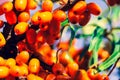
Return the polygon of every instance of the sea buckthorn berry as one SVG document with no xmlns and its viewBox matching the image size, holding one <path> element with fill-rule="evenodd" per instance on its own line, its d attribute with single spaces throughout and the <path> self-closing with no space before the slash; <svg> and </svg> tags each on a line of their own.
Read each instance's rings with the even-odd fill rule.
<svg viewBox="0 0 120 80">
<path fill-rule="evenodd" d="M 104 48 L 100 48 L 98 51 L 98 57 L 101 59 L 107 59 L 109 56 L 110 55 L 108 51 L 103 49 Z"/>
<path fill-rule="evenodd" d="M 21 12 L 18 17 L 18 21 L 21 22 L 28 22 L 30 18 L 30 14 L 27 12 Z"/>
<path fill-rule="evenodd" d="M 0 28 L 2 28 L 4 24 L 3 20 L 0 20 Z"/>
<path fill-rule="evenodd" d="M 63 52 L 59 54 L 59 62 L 63 64 L 65 66 L 71 62 L 72 61 L 67 51 L 63 51 Z"/>
<path fill-rule="evenodd" d="M 43 24 L 50 23 L 52 19 L 52 13 L 47 11 L 43 12 L 41 12 L 39 16 L 40 22 L 41 23 Z"/>
<path fill-rule="evenodd" d="M 93 69 L 88 69 L 87 72 L 88 75 L 91 80 L 94 80 L 96 73 L 97 75 L 97 70 Z"/>
<path fill-rule="evenodd" d="M 34 44 L 35 43 L 37 34 L 35 30 L 30 28 L 30 29 L 27 30 L 26 35 L 27 42 L 30 44 Z"/>
<path fill-rule="evenodd" d="M 84 1 L 80 1 L 76 3 L 73 7 L 74 8 L 72 8 L 75 14 L 81 14 L 82 13 L 86 10 L 87 6 L 86 2 Z"/>
<path fill-rule="evenodd" d="M 31 74 L 27 75 L 27 80 L 44 80 L 44 79 L 34 74 Z"/>
<path fill-rule="evenodd" d="M 114 6 L 116 4 L 116 0 L 107 0 L 107 2 L 110 6 Z"/>
<path fill-rule="evenodd" d="M 55 80 L 56 76 L 55 75 L 51 73 L 52 74 L 48 74 L 45 80 Z"/>
<path fill-rule="evenodd" d="M 32 73 L 37 74 L 40 70 L 40 61 L 36 58 L 32 58 L 29 63 L 28 65 L 28 69 L 30 73 Z"/>
<path fill-rule="evenodd" d="M 32 24 L 35 25 L 39 25 L 40 21 L 39 14 L 40 16 L 40 11 L 38 11 L 34 13 L 31 19 Z"/>
<path fill-rule="evenodd" d="M 77 63 L 72 61 L 73 62 L 71 62 L 67 65 L 68 73 L 73 79 L 74 77 L 76 72 L 79 68 L 78 64 Z"/>
<path fill-rule="evenodd" d="M 9 74 L 9 68 L 4 66 L 0 66 L 0 80 L 2 78 L 6 78 Z"/>
<path fill-rule="evenodd" d="M 2 5 L 0 5 L 0 15 L 3 15 L 4 13 L 2 9 Z"/>
<path fill-rule="evenodd" d="M 99 15 L 101 12 L 101 8 L 95 3 L 92 2 L 87 4 L 87 8 L 90 12 L 91 14 L 95 15 Z"/>
<path fill-rule="evenodd" d="M 37 35 L 36 37 L 36 41 L 41 43 L 45 43 L 46 39 L 45 40 L 44 32 L 40 30 Z"/>
<path fill-rule="evenodd" d="M 33 0 L 27 0 L 27 5 L 26 9 L 28 9 L 29 11 L 29 9 L 33 10 L 37 8 L 37 3 Z"/>
<path fill-rule="evenodd" d="M 20 35 L 25 33 L 28 29 L 29 25 L 27 22 L 22 22 L 18 23 L 14 28 L 14 31 L 16 35 Z"/>
<path fill-rule="evenodd" d="M 2 33 L 0 31 L 0 47 L 3 47 L 6 43 L 6 41 Z"/>
<path fill-rule="evenodd" d="M 9 67 L 10 68 L 16 65 L 16 62 L 14 58 L 8 58 L 6 61 L 5 66 Z"/>
<path fill-rule="evenodd" d="M 59 34 L 61 27 L 60 22 L 53 19 L 50 23 L 49 26 L 49 30 L 48 28 L 49 33 L 53 36 L 57 34 Z"/>
<path fill-rule="evenodd" d="M 8 12 L 12 10 L 13 8 L 13 3 L 11 2 L 5 2 L 2 6 L 2 11 L 4 12 Z"/>
<path fill-rule="evenodd" d="M 27 4 L 27 0 L 15 0 L 15 4 L 13 5 L 15 5 L 15 9 L 18 11 L 24 11 L 26 8 Z"/>
<path fill-rule="evenodd" d="M 17 17 L 14 11 L 10 11 L 6 13 L 5 12 L 5 17 L 8 23 L 8 24 L 12 25 L 16 23 L 17 21 Z"/>
<path fill-rule="evenodd" d="M 21 76 L 21 71 L 20 66 L 14 65 L 16 66 L 12 66 L 10 69 L 10 73 L 12 76 L 17 77 Z"/>
<path fill-rule="evenodd" d="M 19 52 L 23 51 L 27 49 L 27 46 L 25 42 L 21 41 L 20 40 L 17 44 L 17 48 Z"/>
<path fill-rule="evenodd" d="M 4 66 L 6 62 L 3 57 L 0 56 L 0 66 Z"/>
<path fill-rule="evenodd" d="M 65 74 L 61 75 L 57 75 L 55 80 L 72 80 L 71 77 L 66 74 L 64 75 Z"/>
<path fill-rule="evenodd" d="M 54 11 L 53 12 L 53 19 L 61 22 L 65 20 L 66 18 L 67 17 L 65 12 L 61 10 L 56 10 Z"/>
<path fill-rule="evenodd" d="M 50 11 L 51 12 L 53 8 L 53 2 L 50 0 L 44 0 L 42 4 L 42 10 L 45 11 Z"/>
<path fill-rule="evenodd" d="M 40 30 L 44 31 L 48 30 L 49 25 L 47 24 L 39 24 L 39 26 Z"/>
<path fill-rule="evenodd" d="M 91 17 L 91 15 L 89 11 L 86 11 L 80 15 L 79 16 L 79 25 L 84 26 L 88 23 Z"/>
<path fill-rule="evenodd" d="M 23 65 L 20 66 L 21 74 L 23 76 L 27 76 L 28 74 L 28 67 L 27 67 Z"/>
<path fill-rule="evenodd" d="M 73 10 L 72 9 L 68 11 L 68 18 L 71 23 L 76 24 L 79 20 L 79 15 L 75 14 Z"/>
<path fill-rule="evenodd" d="M 91 79 L 90 79 L 88 75 L 87 76 L 87 72 L 83 69 L 81 69 L 77 71 L 74 79 L 74 80 L 78 79 L 76 80 L 93 80 Z"/>
<path fill-rule="evenodd" d="M 17 64 L 22 65 L 20 64 L 27 63 L 29 59 L 29 55 L 28 51 L 22 51 L 16 56 L 16 60 Z"/>
<path fill-rule="evenodd" d="M 55 75 L 63 74 L 65 71 L 65 70 L 64 66 L 60 63 L 57 63 L 53 65 L 52 70 Z"/>
</svg>

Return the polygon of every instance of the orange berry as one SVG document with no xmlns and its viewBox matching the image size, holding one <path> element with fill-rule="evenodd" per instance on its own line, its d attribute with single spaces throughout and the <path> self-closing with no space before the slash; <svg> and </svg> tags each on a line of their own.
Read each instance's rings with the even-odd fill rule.
<svg viewBox="0 0 120 80">
<path fill-rule="evenodd" d="M 31 19 L 32 24 L 34 25 L 38 25 L 40 22 L 40 17 L 39 19 L 40 12 L 38 11 L 34 13 Z"/>
<path fill-rule="evenodd" d="M 16 65 L 16 62 L 14 58 L 8 58 L 6 61 L 5 65 L 10 68 Z"/>
<path fill-rule="evenodd" d="M 29 25 L 27 22 L 22 22 L 18 23 L 14 28 L 14 31 L 16 35 L 20 35 L 25 33 L 28 29 Z"/>
<path fill-rule="evenodd" d="M 14 4 L 17 11 L 24 11 L 26 8 L 27 4 L 27 0 L 15 0 L 15 4 Z"/>
<path fill-rule="evenodd" d="M 0 56 L 0 66 L 1 66 L 5 65 L 5 61 L 3 57 Z"/>
<path fill-rule="evenodd" d="M 40 61 L 36 58 L 32 58 L 29 63 L 28 68 L 30 73 L 38 73 L 40 70 Z"/>
<path fill-rule="evenodd" d="M 116 4 L 116 0 L 107 0 L 107 2 L 110 6 L 114 6 Z"/>
<path fill-rule="evenodd" d="M 72 61 L 72 59 L 68 53 L 67 51 L 63 51 L 63 52 L 59 54 L 59 62 L 66 66 L 68 64 Z"/>
<path fill-rule="evenodd" d="M 76 24 L 79 20 L 79 15 L 75 14 L 73 10 L 72 9 L 68 11 L 68 18 L 71 23 Z"/>
<path fill-rule="evenodd" d="M 65 71 L 65 70 L 64 66 L 60 63 L 57 63 L 53 65 L 52 70 L 55 75 L 63 74 Z"/>
<path fill-rule="evenodd" d="M 88 69 L 87 72 L 88 75 L 91 80 L 94 80 L 95 76 L 97 72 L 97 70 L 93 69 Z"/>
<path fill-rule="evenodd" d="M 87 8 L 90 12 L 91 14 L 95 15 L 99 15 L 101 12 L 101 8 L 95 3 L 92 2 L 87 4 Z"/>
<path fill-rule="evenodd" d="M 75 62 L 71 62 L 67 65 L 68 73 L 72 78 L 74 77 L 76 72 L 79 68 L 78 64 Z"/>
<path fill-rule="evenodd" d="M 3 20 L 0 20 L 0 28 L 2 28 L 4 24 Z"/>
<path fill-rule="evenodd" d="M 23 76 L 27 76 L 28 74 L 28 67 L 27 67 L 23 65 L 21 66 L 20 67 L 22 77 Z"/>
<path fill-rule="evenodd" d="M 3 47 L 6 43 L 6 41 L 2 33 L 0 31 L 0 47 Z"/>
<path fill-rule="evenodd" d="M 87 72 L 83 69 L 80 69 L 80 70 L 76 72 L 76 74 L 74 78 L 76 80 L 76 79 L 79 80 L 92 80 L 94 79 L 90 79 L 88 75 L 87 76 Z"/>
<path fill-rule="evenodd" d="M 53 8 L 53 2 L 50 0 L 44 0 L 42 4 L 42 10 L 45 11 L 50 11 L 51 12 Z"/>
<path fill-rule="evenodd" d="M 55 80 L 56 76 L 53 74 L 48 74 L 45 80 Z"/>
<path fill-rule="evenodd" d="M 49 33 L 53 36 L 60 33 L 61 26 L 59 21 L 57 21 L 53 19 L 49 25 L 49 30 L 48 28 Z"/>
<path fill-rule="evenodd" d="M 39 26 L 40 30 L 44 31 L 48 30 L 48 26 L 49 28 L 48 24 L 40 24 Z"/>
<path fill-rule="evenodd" d="M 8 12 L 12 10 L 13 8 L 13 3 L 11 2 L 5 2 L 2 6 L 2 11 L 4 12 Z"/>
<path fill-rule="evenodd" d="M 14 11 L 10 11 L 6 13 L 5 12 L 5 17 L 8 23 L 8 24 L 12 25 L 16 23 L 17 21 L 17 17 Z"/>
<path fill-rule="evenodd" d="M 35 44 L 37 34 L 35 30 L 33 29 L 28 29 L 26 33 L 26 38 L 28 43 L 31 44 Z"/>
<path fill-rule="evenodd" d="M 16 66 L 12 66 L 10 69 L 10 74 L 15 77 L 17 77 L 21 76 L 21 70 L 19 66 L 15 65 Z"/>
<path fill-rule="evenodd" d="M 72 8 L 75 14 L 81 14 L 82 13 L 86 10 L 87 6 L 86 2 L 84 1 L 80 1 L 76 3 L 73 7 L 74 8 Z"/>
<path fill-rule="evenodd" d="M 79 25 L 84 26 L 88 23 L 91 17 L 91 15 L 89 11 L 86 11 L 80 15 L 79 16 Z"/>
<path fill-rule="evenodd" d="M 67 17 L 65 12 L 61 10 L 56 10 L 54 11 L 53 12 L 53 19 L 57 21 L 60 21 L 61 22 L 65 20 L 66 18 Z"/>
<path fill-rule="evenodd" d="M 46 39 L 45 38 L 44 32 L 40 30 L 37 35 L 36 37 L 36 41 L 41 43 L 45 43 Z"/>
<path fill-rule="evenodd" d="M 98 55 L 100 59 L 107 59 L 110 55 L 108 51 L 103 49 L 104 48 L 100 48 L 98 51 Z"/>
<path fill-rule="evenodd" d="M 21 51 L 16 57 L 16 63 L 20 65 L 24 63 L 27 63 L 29 59 L 29 55 L 28 51 Z"/>
<path fill-rule="evenodd" d="M 27 0 L 27 5 L 26 9 L 28 9 L 29 11 L 29 9 L 33 10 L 37 8 L 37 3 L 33 0 Z"/>
<path fill-rule="evenodd" d="M 38 76 L 33 74 L 29 74 L 27 77 L 27 80 L 44 80 L 44 79 Z"/>
<path fill-rule="evenodd" d="M 40 23 L 45 24 L 46 23 L 50 23 L 52 19 L 52 13 L 47 11 L 43 12 L 41 12 L 39 16 L 40 22 Z"/>
<path fill-rule="evenodd" d="M 21 41 L 20 40 L 17 44 L 17 48 L 19 52 L 20 52 L 27 49 L 27 46 L 25 42 Z"/>
<path fill-rule="evenodd" d="M 6 78 L 9 74 L 9 68 L 4 66 L 0 66 L 0 78 Z"/>
<path fill-rule="evenodd" d="M 27 12 L 21 12 L 18 17 L 18 21 L 21 22 L 28 22 L 30 18 L 30 14 Z"/>
<path fill-rule="evenodd" d="M 3 15 L 4 13 L 2 9 L 2 5 L 0 5 L 0 15 Z"/>
</svg>

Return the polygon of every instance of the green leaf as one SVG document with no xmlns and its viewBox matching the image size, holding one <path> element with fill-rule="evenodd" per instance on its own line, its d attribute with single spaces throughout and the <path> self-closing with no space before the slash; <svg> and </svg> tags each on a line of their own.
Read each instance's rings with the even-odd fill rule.
<svg viewBox="0 0 120 80">
<path fill-rule="evenodd" d="M 102 43 L 102 39 L 105 31 L 104 29 L 98 26 L 97 25 L 96 29 L 95 29 L 93 34 L 92 35 L 92 39 L 90 43 L 90 45 L 88 51 L 93 53 L 92 54 L 92 55 L 89 61 L 89 66 L 90 66 L 96 63 L 97 61 L 98 63 L 98 54 L 97 53 L 101 43 Z"/>
<path fill-rule="evenodd" d="M 114 33 L 114 38 L 115 46 L 114 50 L 110 57 L 98 66 L 98 71 L 102 71 L 107 69 L 108 68 L 116 62 L 119 57 L 120 59 L 120 38 L 115 34 Z"/>
<path fill-rule="evenodd" d="M 74 26 L 76 25 L 72 26 L 73 25 L 70 26 L 71 34 L 69 45 L 71 46 L 72 40 L 75 38 L 76 32 L 82 27 L 78 26 Z"/>
<path fill-rule="evenodd" d="M 61 23 L 62 28 L 63 27 L 66 26 L 69 22 L 68 17 L 66 20 Z"/>
<path fill-rule="evenodd" d="M 102 35 L 104 34 L 104 29 L 99 27 L 97 27 L 94 32 L 92 36 L 92 41 L 91 39 L 90 45 L 88 51 L 90 52 L 94 49 L 97 42 L 101 36 Z"/>
<path fill-rule="evenodd" d="M 96 40 L 98 41 L 96 42 L 94 50 L 92 51 L 92 55 L 89 61 L 89 66 L 90 66 L 96 63 L 97 61 L 98 63 L 98 50 L 100 46 L 100 45 L 102 42 L 102 37 L 100 37 Z"/>
</svg>

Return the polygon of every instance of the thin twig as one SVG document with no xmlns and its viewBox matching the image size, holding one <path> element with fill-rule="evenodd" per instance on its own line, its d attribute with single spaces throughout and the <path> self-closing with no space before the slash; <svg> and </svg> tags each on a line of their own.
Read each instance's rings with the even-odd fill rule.
<svg viewBox="0 0 120 80">
<path fill-rule="evenodd" d="M 117 64 L 120 59 L 120 58 L 118 58 L 113 67 L 110 71 L 107 76 L 111 76 L 110 75 L 113 71 L 115 68 Z"/>
<path fill-rule="evenodd" d="M 56 63 L 60 62 L 59 61 L 59 51 L 63 49 L 61 48 L 59 48 L 56 53 Z"/>
</svg>

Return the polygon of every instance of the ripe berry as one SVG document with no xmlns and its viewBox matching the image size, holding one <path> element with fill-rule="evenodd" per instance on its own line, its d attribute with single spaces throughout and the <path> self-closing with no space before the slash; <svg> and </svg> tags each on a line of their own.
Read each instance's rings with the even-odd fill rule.
<svg viewBox="0 0 120 80">
<path fill-rule="evenodd" d="M 5 13 L 5 17 L 8 23 L 8 24 L 12 25 L 16 23 L 17 21 L 17 17 L 15 12 L 14 11 L 10 11 Z"/>
<path fill-rule="evenodd" d="M 74 8 L 72 8 L 75 14 L 81 14 L 82 13 L 86 10 L 87 6 L 86 2 L 84 1 L 80 1 L 76 3 L 73 7 Z"/>
<path fill-rule="evenodd" d="M 14 28 L 14 31 L 16 35 L 20 35 L 25 33 L 28 29 L 29 25 L 27 22 L 22 22 L 18 23 Z"/>
<path fill-rule="evenodd" d="M 27 0 L 15 0 L 15 4 L 13 5 L 15 5 L 15 9 L 18 11 L 24 11 L 26 8 L 27 4 Z"/>
<path fill-rule="evenodd" d="M 99 15 L 101 13 L 101 9 L 96 3 L 90 2 L 92 3 L 88 3 L 87 6 L 88 12 L 89 10 L 91 14 L 95 15 Z"/>
<path fill-rule="evenodd" d="M 52 70 L 55 75 L 63 74 L 65 70 L 64 66 L 60 63 L 57 63 L 53 65 Z"/>
<path fill-rule="evenodd" d="M 64 11 L 60 10 L 56 10 L 54 11 L 53 12 L 53 19 L 60 22 L 64 21 L 66 18 L 66 13 Z"/>
<path fill-rule="evenodd" d="M 50 11 L 51 12 L 53 8 L 53 2 L 50 0 L 44 0 L 42 4 L 42 10 L 45 11 Z"/>
</svg>

